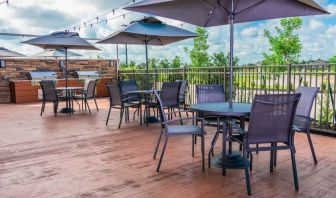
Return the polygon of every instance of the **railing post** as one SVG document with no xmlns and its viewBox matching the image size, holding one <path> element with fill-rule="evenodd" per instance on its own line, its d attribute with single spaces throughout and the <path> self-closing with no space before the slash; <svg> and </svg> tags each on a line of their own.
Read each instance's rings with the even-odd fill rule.
<svg viewBox="0 0 336 198">
<path fill-rule="evenodd" d="M 224 65 L 224 76 L 223 81 L 224 85 L 223 83 L 224 87 L 224 91 L 225 95 L 227 95 L 227 91 L 226 80 L 226 65 Z"/>
<path fill-rule="evenodd" d="M 155 65 L 154 74 L 154 85 L 155 91 L 157 88 L 157 77 L 158 71 L 156 66 Z"/>
<path fill-rule="evenodd" d="M 186 78 L 186 69 L 184 65 L 183 67 L 183 80 L 187 79 Z"/>
<path fill-rule="evenodd" d="M 287 74 L 287 93 L 289 94 L 291 90 L 291 66 L 293 65 L 289 64 L 288 63 L 287 71 L 288 69 Z"/>
</svg>

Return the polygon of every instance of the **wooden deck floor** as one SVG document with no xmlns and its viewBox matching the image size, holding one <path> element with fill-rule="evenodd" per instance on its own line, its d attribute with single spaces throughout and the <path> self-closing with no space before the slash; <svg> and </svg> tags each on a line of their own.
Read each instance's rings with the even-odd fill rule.
<svg viewBox="0 0 336 198">
<path fill-rule="evenodd" d="M 107 113 L 107 100 L 99 100 L 100 112 L 93 110 L 93 114 L 77 112 L 74 116 L 61 115 L 55 118 L 51 111 L 51 106 L 47 106 L 45 116 L 39 117 L 40 104 L 12 105 L 0 105 L 0 197 L 44 197 L 48 198 L 55 197 L 184 197 L 192 198 L 197 197 L 202 198 L 215 197 L 246 197 L 244 170 L 228 170 L 227 176 L 222 176 L 219 168 L 206 169 L 202 174 L 200 158 L 199 146 L 195 157 L 191 158 L 191 137 L 182 137 L 174 138 L 169 142 L 162 168 L 160 173 L 154 172 L 158 161 L 152 159 L 153 149 L 159 133 L 158 126 L 140 127 L 138 122 L 123 123 L 121 130 L 117 129 L 118 112 L 114 112 L 109 126 L 105 127 L 105 120 Z M 305 136 L 299 133 L 296 138 L 297 158 L 300 192 L 294 191 L 289 151 L 279 152 L 278 165 L 274 173 L 269 173 L 269 153 L 260 153 L 254 156 L 254 169 L 251 174 L 252 188 L 253 197 L 336 197 L 336 138 L 313 135 L 319 161 L 318 165 L 314 166 Z M 206 151 L 208 151 L 210 141 L 213 136 L 213 129 L 208 129 L 206 139 Z"/>
</svg>

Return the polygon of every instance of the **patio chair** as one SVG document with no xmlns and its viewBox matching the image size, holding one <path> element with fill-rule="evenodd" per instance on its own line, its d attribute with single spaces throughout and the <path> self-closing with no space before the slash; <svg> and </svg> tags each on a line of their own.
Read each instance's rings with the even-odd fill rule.
<svg viewBox="0 0 336 198">
<path fill-rule="evenodd" d="M 298 181 L 295 157 L 294 145 L 293 141 L 294 131 L 292 130 L 296 108 L 302 94 L 296 94 L 262 95 L 256 95 L 252 106 L 248 130 L 245 131 L 237 125 L 237 123 L 230 121 L 224 121 L 229 125 L 237 129 L 236 135 L 243 136 L 243 140 L 236 138 L 232 135 L 229 135 L 226 124 L 223 125 L 223 129 L 224 133 L 223 138 L 223 175 L 226 175 L 226 141 L 239 141 L 243 146 L 243 155 L 246 183 L 248 195 L 251 195 L 251 192 L 248 163 L 247 159 L 250 152 L 263 151 L 271 151 L 270 162 L 270 171 L 273 172 L 274 160 L 274 153 L 278 150 L 290 150 L 294 179 L 295 189 L 299 191 L 299 186 Z M 255 145 L 259 143 L 259 147 L 250 147 L 250 145 Z"/>
<path fill-rule="evenodd" d="M 208 103 L 225 102 L 225 98 L 224 85 L 196 85 L 196 95 L 197 103 Z M 205 120 L 205 125 L 211 127 L 216 127 L 217 130 L 215 135 L 212 141 L 208 156 L 209 164 L 208 162 L 209 168 L 211 165 L 211 157 L 214 153 L 214 148 L 217 141 L 218 137 L 221 132 L 220 127 L 220 122 L 224 119 L 217 116 L 213 116 L 208 114 L 200 114 L 199 116 L 204 118 Z M 197 140 L 198 139 L 195 139 L 195 145 Z"/>
<path fill-rule="evenodd" d="M 121 90 L 122 93 L 124 97 L 128 97 L 132 98 L 127 102 L 135 103 L 144 102 L 142 101 L 141 100 L 141 95 L 139 94 L 127 94 L 127 92 L 134 91 L 138 91 L 139 89 L 139 88 L 136 81 L 134 80 L 120 80 L 119 83 Z M 135 118 L 135 114 L 138 113 L 138 116 L 140 112 L 137 109 L 134 113 L 133 117 L 133 121 Z M 129 117 L 126 118 L 128 119 L 124 121 L 129 121 Z M 129 109 L 126 110 L 129 112 Z"/>
<path fill-rule="evenodd" d="M 74 101 L 75 100 L 79 100 L 78 99 L 82 100 L 82 110 L 84 105 L 85 107 L 85 111 L 87 107 L 91 115 L 91 112 L 88 101 L 89 100 L 91 99 L 94 100 L 97 111 L 99 111 L 98 106 L 96 100 L 96 93 L 95 95 L 96 87 L 96 80 L 90 80 L 87 85 L 86 89 L 84 88 L 82 92 L 78 95 L 73 96 Z"/>
<path fill-rule="evenodd" d="M 310 134 L 310 124 L 311 120 L 310 116 L 312 107 L 315 99 L 320 89 L 319 87 L 304 87 L 302 86 L 297 89 L 295 93 L 299 93 L 301 94 L 301 98 L 298 104 L 294 121 L 294 127 L 293 127 L 296 132 L 302 132 L 306 133 L 310 147 L 312 153 L 313 159 L 315 164 L 317 164 L 317 159 L 312 141 Z"/>
<path fill-rule="evenodd" d="M 181 118 L 181 109 L 179 103 L 179 96 L 181 84 L 181 82 L 163 82 L 161 91 L 160 95 L 163 106 L 163 108 L 168 110 L 168 112 L 174 112 L 171 114 L 169 114 L 169 119 L 172 119 L 173 114 L 174 114 L 176 118 L 176 112 L 175 110 L 176 108 L 180 118 Z M 149 106 L 159 110 L 159 107 L 157 101 L 151 101 L 149 105 Z M 182 125 L 182 120 L 181 123 Z"/>
<path fill-rule="evenodd" d="M 161 98 L 155 90 L 154 94 L 158 104 L 161 124 L 161 131 L 156 147 L 154 154 L 153 159 L 156 159 L 156 157 L 160 144 L 163 135 L 164 137 L 164 143 L 159 161 L 157 168 L 157 172 L 159 172 L 168 141 L 171 136 L 175 136 L 190 135 L 192 136 L 192 156 L 194 156 L 194 139 L 196 135 L 202 136 L 201 137 L 201 142 L 202 164 L 202 170 L 204 173 L 205 167 L 204 160 L 204 122 L 203 118 L 193 117 L 176 118 L 174 119 L 168 120 L 169 115 L 175 112 L 171 112 L 165 113 L 164 110 L 163 101 L 162 103 Z M 193 124 L 183 125 L 173 125 L 174 122 L 180 121 L 183 120 L 191 120 Z M 200 122 L 201 126 L 200 127 L 196 125 L 195 126 L 196 121 Z"/>
<path fill-rule="evenodd" d="M 54 81 L 47 80 L 43 80 L 39 82 L 42 89 L 43 95 L 41 111 L 40 115 L 42 116 L 43 113 L 45 109 L 45 106 L 46 102 L 53 102 L 53 110 L 56 118 L 57 115 L 58 105 L 60 101 L 65 101 L 66 99 L 66 97 L 60 96 L 57 91 L 55 87 Z"/>
<path fill-rule="evenodd" d="M 180 104 L 183 108 L 185 110 L 187 109 L 187 105 L 186 101 L 188 99 L 186 98 L 188 91 L 188 81 L 186 80 L 176 80 L 176 82 L 181 82 L 180 90 L 179 95 L 179 102 Z"/>
<path fill-rule="evenodd" d="M 106 85 L 106 86 L 108 89 L 109 93 L 109 97 L 110 105 L 108 114 L 106 122 L 106 127 L 108 124 L 108 123 L 111 111 L 112 108 L 116 109 L 120 109 L 120 119 L 118 127 L 119 129 L 121 126 L 122 119 L 123 117 L 125 112 L 125 118 L 128 117 L 128 108 L 134 108 L 139 109 L 140 113 L 140 121 L 142 118 L 141 108 L 141 104 L 140 102 L 136 103 L 131 103 L 127 101 L 133 98 L 128 97 L 124 97 L 121 92 L 120 86 L 118 83 L 114 85 L 112 84 Z"/>
</svg>

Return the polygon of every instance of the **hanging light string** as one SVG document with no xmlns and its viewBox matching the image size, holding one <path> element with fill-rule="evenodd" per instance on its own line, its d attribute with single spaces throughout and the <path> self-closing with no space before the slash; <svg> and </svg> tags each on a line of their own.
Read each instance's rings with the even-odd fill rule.
<svg viewBox="0 0 336 198">
<path fill-rule="evenodd" d="M 5 1 L 0 1 L 0 6 L 1 4 L 5 4 L 9 5 L 9 0 L 3 0 Z"/>
<path fill-rule="evenodd" d="M 133 3 L 135 3 L 135 0 L 131 0 L 126 2 L 120 6 L 109 10 L 100 15 L 85 21 L 79 24 L 73 26 L 69 26 L 66 30 L 70 30 L 79 31 L 83 28 L 90 27 L 94 27 L 92 26 L 101 23 L 106 23 L 109 21 L 119 18 L 123 17 L 124 18 L 128 15 L 132 13 L 130 12 L 126 13 L 115 16 L 115 15 L 117 11 L 118 11 L 127 6 Z M 111 14 L 114 15 L 114 16 L 110 17 L 107 16 Z"/>
</svg>

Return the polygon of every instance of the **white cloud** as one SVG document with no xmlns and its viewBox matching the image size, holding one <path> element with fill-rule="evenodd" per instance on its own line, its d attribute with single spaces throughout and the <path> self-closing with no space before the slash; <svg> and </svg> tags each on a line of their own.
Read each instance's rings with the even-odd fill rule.
<svg viewBox="0 0 336 198">
<path fill-rule="evenodd" d="M 255 27 L 250 27 L 243 29 L 241 32 L 241 36 L 246 37 L 257 37 L 258 35 L 258 29 Z"/>
<path fill-rule="evenodd" d="M 324 24 L 320 21 L 315 19 L 311 19 L 313 20 L 310 20 L 309 25 L 310 28 L 314 30 L 318 30 L 319 29 L 324 28 Z"/>
</svg>

